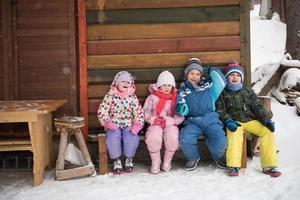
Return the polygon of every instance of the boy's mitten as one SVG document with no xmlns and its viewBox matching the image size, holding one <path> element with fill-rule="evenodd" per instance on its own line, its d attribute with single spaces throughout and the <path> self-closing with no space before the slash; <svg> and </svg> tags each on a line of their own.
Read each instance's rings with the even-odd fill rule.
<svg viewBox="0 0 300 200">
<path fill-rule="evenodd" d="M 118 126 L 113 123 L 112 121 L 108 120 L 107 119 L 104 123 L 104 125 L 103 125 L 105 129 L 109 129 L 114 131 L 114 130 L 118 129 Z"/>
<path fill-rule="evenodd" d="M 237 130 L 238 126 L 242 126 L 234 120 L 230 119 L 227 119 L 225 122 L 225 123 L 227 127 L 231 132 L 235 132 Z"/>
<path fill-rule="evenodd" d="M 180 114 L 182 116 L 186 116 L 189 112 L 189 108 L 187 104 L 185 103 L 180 103 L 179 106 L 179 113 L 177 114 Z"/>
<path fill-rule="evenodd" d="M 134 134 L 138 134 L 138 132 L 144 127 L 142 125 L 138 124 L 133 124 L 131 127 L 131 132 Z"/>
<path fill-rule="evenodd" d="M 275 123 L 270 120 L 266 119 L 264 119 L 263 121 L 262 119 L 262 124 L 266 126 L 271 132 L 274 132 L 275 130 Z"/>
</svg>

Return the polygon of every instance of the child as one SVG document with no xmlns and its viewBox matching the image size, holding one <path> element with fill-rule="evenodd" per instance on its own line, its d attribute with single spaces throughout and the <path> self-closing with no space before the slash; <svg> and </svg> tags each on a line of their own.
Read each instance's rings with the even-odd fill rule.
<svg viewBox="0 0 300 200">
<path fill-rule="evenodd" d="M 123 169 L 121 159 L 123 153 L 125 157 L 125 161 L 124 168 L 125 172 L 131 172 L 133 169 L 133 158 L 139 144 L 139 139 L 138 132 L 143 128 L 144 122 L 143 111 L 138 99 L 134 93 L 135 91 L 135 87 L 134 80 L 131 74 L 125 71 L 121 71 L 116 74 L 110 88 L 109 92 L 105 95 L 103 100 L 98 109 L 98 117 L 101 124 L 106 129 L 106 144 L 110 159 L 114 160 L 113 163 L 113 173 L 118 174 L 123 173 Z"/>
<path fill-rule="evenodd" d="M 218 167 L 224 168 L 226 166 L 224 157 L 226 146 L 226 139 L 222 123 L 219 119 L 219 115 L 215 110 L 215 103 L 226 84 L 225 78 L 221 71 L 216 68 L 202 67 L 200 59 L 192 58 L 187 63 L 184 71 L 186 79 L 183 86 L 179 90 L 179 94 L 177 97 L 177 102 L 175 107 L 175 111 L 178 115 L 185 116 L 186 118 L 183 123 L 183 127 L 180 132 L 179 142 L 183 152 L 187 159 L 185 166 L 185 169 L 189 171 L 193 170 L 197 167 L 200 157 L 198 146 L 198 137 L 201 135 L 205 135 L 205 142 L 210 152 L 212 159 L 216 161 Z M 209 77 L 204 80 L 204 69 L 208 72 Z"/>
<path fill-rule="evenodd" d="M 277 159 L 274 135 L 270 132 L 274 132 L 274 124 L 270 120 L 262 104 L 252 89 L 244 87 L 243 83 L 244 77 L 243 69 L 236 62 L 232 62 L 224 69 L 224 73 L 227 79 L 228 83 L 225 89 L 221 95 L 217 103 L 217 110 L 220 114 L 220 118 L 226 126 L 228 145 L 226 155 L 229 176 L 239 176 L 239 169 L 241 165 L 242 146 L 243 138 L 243 132 L 246 131 L 252 133 L 260 138 L 260 152 L 261 164 L 263 169 L 263 173 L 267 174 L 273 177 L 277 177 L 282 174 L 276 169 L 277 165 Z"/>
<path fill-rule="evenodd" d="M 156 174 L 160 172 L 160 168 L 165 171 L 169 172 L 171 168 L 171 162 L 174 154 L 178 147 L 178 138 L 179 130 L 177 126 L 185 119 L 174 114 L 174 107 L 176 100 L 176 96 L 177 88 L 176 90 L 175 80 L 172 74 L 168 71 L 163 71 L 158 77 L 156 84 L 151 84 L 149 88 L 150 94 L 147 98 L 143 107 L 145 114 L 145 121 L 151 125 L 147 129 L 145 142 L 150 153 L 152 163 L 150 171 L 151 173 Z M 160 151 L 164 142 L 164 152 L 163 163 L 161 167 L 161 153 Z"/>
</svg>

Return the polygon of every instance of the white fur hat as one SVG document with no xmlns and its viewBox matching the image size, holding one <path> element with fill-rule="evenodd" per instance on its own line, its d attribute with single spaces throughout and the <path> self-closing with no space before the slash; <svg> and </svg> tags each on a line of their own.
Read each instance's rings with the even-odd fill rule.
<svg viewBox="0 0 300 200">
<path fill-rule="evenodd" d="M 157 79 L 157 86 L 158 88 L 163 85 L 166 84 L 173 85 L 171 86 L 176 87 L 175 80 L 175 79 L 172 73 L 168 71 L 164 71 L 160 73 Z"/>
</svg>

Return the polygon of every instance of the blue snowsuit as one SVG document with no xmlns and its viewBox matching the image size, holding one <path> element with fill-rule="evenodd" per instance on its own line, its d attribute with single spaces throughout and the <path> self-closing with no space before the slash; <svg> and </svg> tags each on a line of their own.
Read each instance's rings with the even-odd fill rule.
<svg viewBox="0 0 300 200">
<path fill-rule="evenodd" d="M 185 86 L 179 89 L 175 109 L 176 114 L 186 117 L 183 123 L 183 127 L 180 132 L 179 141 L 182 150 L 188 160 L 195 160 L 200 159 L 198 144 L 198 137 L 201 135 L 205 135 L 205 142 L 210 152 L 212 159 L 217 160 L 221 159 L 225 152 L 226 146 L 227 144 L 222 122 L 219 119 L 219 114 L 216 112 L 215 103 L 217 99 L 225 87 L 226 83 L 226 79 L 220 70 L 216 68 L 212 68 L 209 73 L 210 77 L 207 79 L 199 82 L 198 86 L 194 87 L 189 81 L 185 81 Z"/>
</svg>

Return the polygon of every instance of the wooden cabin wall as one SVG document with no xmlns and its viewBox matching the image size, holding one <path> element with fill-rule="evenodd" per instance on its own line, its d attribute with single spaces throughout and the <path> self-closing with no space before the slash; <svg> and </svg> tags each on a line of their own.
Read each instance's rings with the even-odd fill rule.
<svg viewBox="0 0 300 200">
<path fill-rule="evenodd" d="M 204 1 L 194 0 L 184 1 L 168 0 L 164 1 L 158 0 L 87 0 L 86 4 L 87 16 L 87 41 L 88 67 L 87 71 L 88 85 L 88 95 L 89 129 L 100 127 L 96 114 L 99 103 L 109 88 L 115 74 L 121 70 L 126 70 L 134 75 L 137 89 L 137 94 L 142 104 L 148 94 L 148 87 L 150 83 L 154 83 L 159 73 L 164 70 L 170 70 L 174 75 L 177 82 L 181 81 L 183 77 L 183 66 L 190 57 L 198 57 L 205 65 L 216 66 L 222 68 L 231 60 L 242 62 L 249 61 L 246 49 L 250 44 L 247 37 L 247 33 L 241 34 L 242 26 L 247 26 L 247 6 L 244 0 L 226 0 Z"/>
<path fill-rule="evenodd" d="M 40 99 L 65 99 L 69 102 L 60 110 L 60 114 L 72 115 L 76 115 L 78 111 L 77 107 L 77 84 L 76 77 L 77 71 L 76 62 L 76 35 L 75 26 L 76 22 L 75 13 L 75 4 L 74 0 L 10 0 L 0 0 L 1 7 L 0 12 L 1 21 L 0 28 L 0 61 L 1 65 L 0 82 L 0 100 L 17 100 Z"/>
<path fill-rule="evenodd" d="M 0 72 L 1 70 L 0 76 L 0 80 L 3 80 L 4 78 L 4 59 L 3 61 L 4 53 L 4 44 L 3 46 L 4 40 L 4 36 L 3 23 L 0 23 Z M 0 99 L 4 99 L 4 81 L 0 81 Z M 0 22 L 4 21 L 3 20 L 3 13 L 4 9 L 2 3 L 4 2 L 1 2 L 0 5 Z"/>
</svg>

